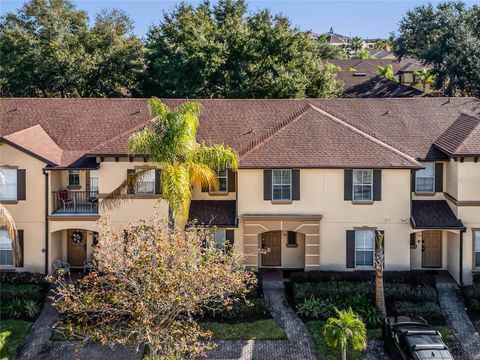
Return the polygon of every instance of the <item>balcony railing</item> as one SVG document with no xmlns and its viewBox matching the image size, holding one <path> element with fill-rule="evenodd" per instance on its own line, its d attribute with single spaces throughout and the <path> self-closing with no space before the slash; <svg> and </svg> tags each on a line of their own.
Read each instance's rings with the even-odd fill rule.
<svg viewBox="0 0 480 360">
<path fill-rule="evenodd" d="M 75 191 L 63 190 L 61 191 L 56 191 L 52 192 L 53 198 L 53 214 L 98 214 L 98 206 L 97 191 Z"/>
</svg>

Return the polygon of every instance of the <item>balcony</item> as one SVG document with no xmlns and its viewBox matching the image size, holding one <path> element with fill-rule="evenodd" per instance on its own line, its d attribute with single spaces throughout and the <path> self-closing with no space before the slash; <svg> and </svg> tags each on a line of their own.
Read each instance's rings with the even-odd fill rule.
<svg viewBox="0 0 480 360">
<path fill-rule="evenodd" d="M 98 214 L 98 206 L 97 191 L 77 191 L 64 190 L 60 191 L 56 191 L 52 192 L 52 214 L 57 215 L 67 215 Z"/>
</svg>

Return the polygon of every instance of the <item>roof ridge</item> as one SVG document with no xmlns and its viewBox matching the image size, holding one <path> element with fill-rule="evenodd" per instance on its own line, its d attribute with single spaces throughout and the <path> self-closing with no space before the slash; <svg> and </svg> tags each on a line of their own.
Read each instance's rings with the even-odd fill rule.
<svg viewBox="0 0 480 360">
<path fill-rule="evenodd" d="M 373 142 L 406 159 L 416 165 L 421 166 L 419 162 L 412 157 L 406 154 L 392 146 L 363 131 L 352 125 L 342 120 L 322 109 L 321 109 L 314 105 L 310 104 L 311 107 L 316 111 L 334 121 L 344 126 L 360 135 Z"/>
<path fill-rule="evenodd" d="M 259 145 L 263 143 L 270 138 L 279 131 L 287 126 L 296 120 L 302 117 L 307 111 L 311 109 L 311 105 L 312 104 L 308 103 L 299 110 L 295 112 L 289 117 L 281 122 L 276 124 L 274 127 L 269 129 L 258 135 L 255 139 L 251 140 L 248 144 L 239 151 L 239 155 L 242 156 L 246 154 L 252 150 Z"/>
</svg>

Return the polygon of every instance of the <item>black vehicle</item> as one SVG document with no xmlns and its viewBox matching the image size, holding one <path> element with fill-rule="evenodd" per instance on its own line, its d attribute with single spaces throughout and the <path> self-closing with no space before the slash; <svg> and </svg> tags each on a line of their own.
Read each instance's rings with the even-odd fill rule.
<svg viewBox="0 0 480 360">
<path fill-rule="evenodd" d="M 447 346 L 445 345 L 439 332 L 432 328 L 423 318 L 406 316 L 386 317 L 383 328 L 383 334 L 385 349 L 394 359 L 409 360 L 424 360 L 428 359 L 445 360 L 454 360 Z"/>
</svg>

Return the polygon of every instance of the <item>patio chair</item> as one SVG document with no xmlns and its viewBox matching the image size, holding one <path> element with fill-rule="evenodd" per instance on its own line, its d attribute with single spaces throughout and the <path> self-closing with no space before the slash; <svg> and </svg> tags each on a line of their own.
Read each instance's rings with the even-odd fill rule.
<svg viewBox="0 0 480 360">
<path fill-rule="evenodd" d="M 57 275 L 65 276 L 66 274 L 70 273 L 70 264 L 66 262 L 57 259 L 53 261 L 53 267 Z"/>
<path fill-rule="evenodd" d="M 58 192 L 58 196 L 59 202 L 62 204 L 64 213 L 66 211 L 66 207 L 70 205 L 71 204 L 73 204 L 75 208 L 74 198 L 71 197 L 69 192 L 66 190 Z"/>
</svg>

